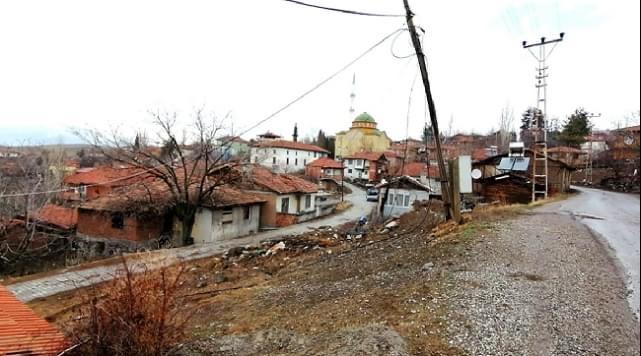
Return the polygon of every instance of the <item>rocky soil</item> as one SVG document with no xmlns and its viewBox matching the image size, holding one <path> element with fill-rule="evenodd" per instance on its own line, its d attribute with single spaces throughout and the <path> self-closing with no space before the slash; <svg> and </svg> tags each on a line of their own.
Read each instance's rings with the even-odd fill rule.
<svg viewBox="0 0 641 356">
<path fill-rule="evenodd" d="M 494 234 L 480 240 L 462 264 L 463 268 L 448 281 L 448 329 L 452 342 L 471 355 L 639 355 L 639 336 L 638 325 L 626 301 L 626 290 L 608 250 L 581 224 L 568 216 L 548 213 L 535 213 L 505 222 L 493 224 Z"/>
</svg>

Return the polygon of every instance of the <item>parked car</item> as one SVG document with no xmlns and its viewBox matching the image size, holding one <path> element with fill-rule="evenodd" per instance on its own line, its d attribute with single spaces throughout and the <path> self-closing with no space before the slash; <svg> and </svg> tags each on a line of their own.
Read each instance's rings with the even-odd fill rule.
<svg viewBox="0 0 641 356">
<path fill-rule="evenodd" d="M 379 191 L 378 189 L 371 187 L 373 188 L 368 188 L 366 192 L 366 200 L 369 201 L 378 201 L 378 197 Z"/>
</svg>

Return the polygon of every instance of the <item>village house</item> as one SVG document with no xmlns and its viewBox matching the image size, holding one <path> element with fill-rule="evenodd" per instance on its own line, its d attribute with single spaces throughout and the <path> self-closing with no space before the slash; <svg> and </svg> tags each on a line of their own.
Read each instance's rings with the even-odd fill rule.
<svg viewBox="0 0 641 356">
<path fill-rule="evenodd" d="M 378 211 L 381 211 L 381 206 L 383 209 L 383 218 L 393 217 L 397 217 L 413 210 L 415 201 L 429 201 L 432 190 L 426 185 L 414 178 L 407 176 L 394 177 L 388 182 L 382 183 L 376 186 L 379 190 Z"/>
<path fill-rule="evenodd" d="M 389 151 L 393 151 L 400 159 L 404 159 L 406 163 L 419 162 L 424 161 L 426 156 L 425 151 L 425 145 L 422 141 L 410 138 L 402 140 L 393 142 Z"/>
<path fill-rule="evenodd" d="M 580 149 L 588 155 L 593 157 L 608 149 L 607 141 L 609 136 L 609 132 L 605 131 L 593 131 L 590 135 L 585 137 L 585 142 L 580 145 Z"/>
<path fill-rule="evenodd" d="M 343 172 L 343 165 L 342 163 L 327 157 L 323 157 L 313 161 L 307 164 L 305 168 L 305 175 L 308 177 L 317 179 L 330 178 L 338 181 L 342 180 Z"/>
<path fill-rule="evenodd" d="M 192 232 L 192 236 L 196 244 L 206 243 L 231 239 L 252 234 L 259 232 L 260 227 L 261 205 L 267 201 L 256 194 L 229 187 L 220 187 L 216 192 L 214 197 L 210 203 L 202 205 L 198 210 Z"/>
<path fill-rule="evenodd" d="M 437 165 L 427 165 L 426 163 L 416 162 L 407 163 L 396 176 L 407 176 L 413 178 L 431 189 L 432 195 L 441 195 L 440 172 Z"/>
<path fill-rule="evenodd" d="M 72 191 L 66 192 L 60 195 L 64 200 L 79 201 L 90 200 L 108 194 L 115 188 L 132 184 L 148 177 L 143 170 L 136 168 L 125 168 L 100 167 L 96 168 L 83 168 L 77 169 L 75 174 L 70 175 L 64 178 L 63 183 L 66 187 L 74 189 Z"/>
<path fill-rule="evenodd" d="M 320 216 L 321 212 L 316 209 L 316 196 L 319 190 L 318 185 L 314 183 L 290 174 L 276 173 L 259 165 L 254 165 L 248 168 L 247 177 L 242 187 L 266 200 L 261 209 L 261 227 L 282 227 L 309 220 Z"/>
<path fill-rule="evenodd" d="M 442 144 L 441 147 L 443 157 L 446 162 L 450 160 L 455 159 L 459 156 L 460 152 L 457 147 L 449 144 Z M 436 145 L 427 145 L 427 154 L 431 165 L 438 165 L 437 156 L 437 152 Z"/>
<path fill-rule="evenodd" d="M 586 164 L 586 152 L 576 148 L 567 146 L 560 146 L 548 148 L 548 155 L 553 158 L 564 162 L 571 166 L 576 167 L 580 167 Z"/>
<path fill-rule="evenodd" d="M 175 244 L 180 245 L 181 226 L 172 213 L 171 196 L 163 182 L 156 181 L 149 183 L 117 188 L 107 194 L 81 204 L 78 209 L 77 218 L 77 235 L 87 240 L 108 242 L 119 248 L 130 249 L 147 245 L 151 242 L 162 239 L 173 240 Z M 222 186 L 215 189 L 208 201 L 201 202 L 195 218 L 192 234 L 195 243 L 204 243 L 234 238 L 258 232 L 260 227 L 260 205 L 266 201 L 259 196 L 230 186 Z"/>
<path fill-rule="evenodd" d="M 389 159 L 386 157 L 387 153 L 379 152 L 359 152 L 354 154 L 343 157 L 343 162 L 345 169 L 344 177 L 353 180 L 357 180 L 369 182 L 379 182 L 388 172 L 389 164 Z"/>
<path fill-rule="evenodd" d="M 259 164 L 272 170 L 279 173 L 289 173 L 303 171 L 308 163 L 320 158 L 329 156 L 329 151 L 325 149 L 315 145 L 292 141 L 274 139 L 272 140 L 263 140 L 254 143 L 250 150 L 251 163 Z"/>
<path fill-rule="evenodd" d="M 473 181 L 473 193 L 483 196 L 489 201 L 518 202 L 531 201 L 532 181 L 532 161 L 533 151 L 524 148 L 522 157 L 512 157 L 507 153 L 494 156 L 481 161 L 473 162 L 472 167 L 480 172 L 480 177 Z M 548 193 L 552 195 L 570 191 L 571 178 L 575 168 L 560 160 L 548 156 Z M 540 160 L 538 164 L 543 164 Z M 526 195 L 530 199 L 525 199 Z"/>
<path fill-rule="evenodd" d="M 216 139 L 216 144 L 220 149 L 220 153 L 223 157 L 223 159 L 228 160 L 235 158 L 242 159 L 249 155 L 250 149 L 249 142 L 237 136 L 224 136 Z"/>
</svg>

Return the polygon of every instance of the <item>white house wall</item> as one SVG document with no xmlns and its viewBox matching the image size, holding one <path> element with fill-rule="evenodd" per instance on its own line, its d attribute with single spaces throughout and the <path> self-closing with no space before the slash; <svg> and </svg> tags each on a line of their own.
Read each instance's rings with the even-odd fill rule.
<svg viewBox="0 0 641 356">
<path fill-rule="evenodd" d="M 197 212 L 195 222 L 192 231 L 192 235 L 196 244 L 208 243 L 218 241 L 236 238 L 258 232 L 260 224 L 260 205 L 249 205 L 250 214 L 249 219 L 245 219 L 243 206 L 232 207 L 232 219 L 230 223 L 223 224 L 223 209 L 216 209 L 202 208 Z"/>
<path fill-rule="evenodd" d="M 413 210 L 413 205 L 415 201 L 422 201 L 429 200 L 430 194 L 423 190 L 417 190 L 393 188 L 388 192 L 388 200 L 384 207 L 384 216 L 388 217 L 392 216 L 397 217 Z M 384 188 L 379 195 L 379 208 L 385 195 L 385 190 L 388 188 Z M 397 196 L 401 196 L 400 203 L 397 199 Z M 406 205 L 406 196 L 409 197 Z"/>
<path fill-rule="evenodd" d="M 360 159 L 344 159 L 343 163 L 345 167 L 344 170 L 344 176 L 350 179 L 369 179 L 369 164 L 366 160 Z"/>
<path fill-rule="evenodd" d="M 300 195 L 300 207 L 298 206 L 299 202 L 296 194 L 289 194 L 279 195 L 276 202 L 276 209 L 277 213 L 284 213 L 293 215 L 297 215 L 300 213 L 310 212 L 314 212 L 316 207 L 315 206 L 316 194 L 314 193 L 312 194 L 306 194 Z M 289 207 L 288 211 L 281 211 L 282 204 L 282 200 L 288 198 L 289 200 Z M 310 196 L 310 207 L 305 209 L 305 202 L 306 196 Z"/>
<path fill-rule="evenodd" d="M 307 164 L 319 158 L 328 156 L 323 152 L 315 152 L 303 150 L 278 148 L 251 147 L 251 161 L 262 165 L 276 172 L 281 173 L 294 172 L 304 170 Z"/>
</svg>

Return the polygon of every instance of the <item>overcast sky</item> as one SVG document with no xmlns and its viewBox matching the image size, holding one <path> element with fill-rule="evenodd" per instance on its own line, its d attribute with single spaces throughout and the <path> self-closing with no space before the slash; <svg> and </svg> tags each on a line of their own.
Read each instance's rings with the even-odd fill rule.
<svg viewBox="0 0 641 356">
<path fill-rule="evenodd" d="M 388 34 L 404 25 L 404 18 L 376 18 L 341 14 L 303 7 L 279 0 L 137 1 L 55 1 L 9 0 L 0 2 L 0 143 L 14 143 L 31 135 L 33 141 L 71 141 L 68 128 L 121 126 L 130 131 L 148 126 L 150 109 L 177 113 L 185 123 L 197 107 L 220 116 L 231 113 L 235 132 L 240 132 L 322 80 Z M 579 106 L 604 115 L 594 123 L 602 128 L 640 108 L 639 0 L 438 1 L 411 0 L 417 23 L 426 29 L 425 46 L 439 121 L 446 130 L 451 119 L 454 131 L 485 133 L 495 126 L 502 107 L 511 106 L 517 115 L 536 100 L 534 79 L 536 62 L 521 46 L 521 40 L 537 41 L 541 36 L 554 37 L 565 30 L 566 40 L 557 47 L 549 61 L 549 116 L 563 118 Z M 328 84 L 257 129 L 244 135 L 247 139 L 266 129 L 290 137 L 295 122 L 304 136 L 322 129 L 331 134 L 349 127 L 351 120 L 349 110 L 352 75 L 356 74 L 356 112 L 368 111 L 393 139 L 404 138 L 410 88 L 417 72 L 416 58 L 394 59 L 390 40 Z M 402 0 L 307 0 L 318 4 L 382 13 L 402 13 Z M 418 78 L 410 108 L 410 136 L 419 137 L 424 120 L 424 91 Z M 412 52 L 407 31 L 395 43 L 393 52 L 401 56 Z"/>
</svg>

